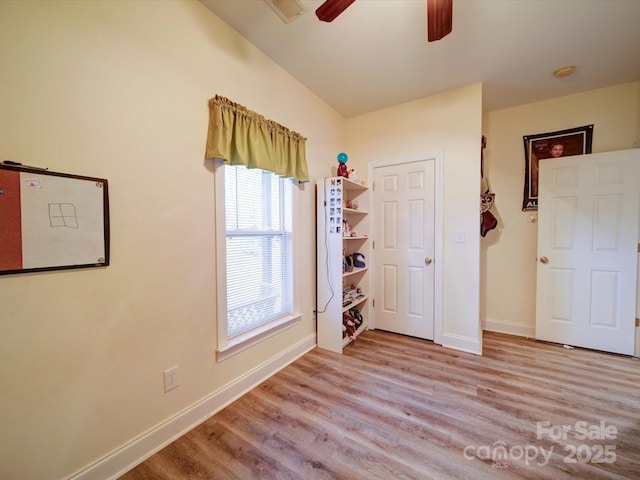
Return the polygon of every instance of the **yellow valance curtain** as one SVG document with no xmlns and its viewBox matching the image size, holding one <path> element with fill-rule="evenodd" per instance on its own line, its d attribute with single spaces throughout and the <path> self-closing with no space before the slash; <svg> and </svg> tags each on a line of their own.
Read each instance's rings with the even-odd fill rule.
<svg viewBox="0 0 640 480">
<path fill-rule="evenodd" d="M 305 137 L 289 129 L 221 96 L 217 95 L 209 101 L 209 123 L 206 148 L 206 158 L 221 158 L 226 165 L 244 165 L 249 168 L 257 168 L 273 172 L 281 176 L 295 179 L 301 182 L 308 182 L 309 178 L 305 152 Z"/>
</svg>

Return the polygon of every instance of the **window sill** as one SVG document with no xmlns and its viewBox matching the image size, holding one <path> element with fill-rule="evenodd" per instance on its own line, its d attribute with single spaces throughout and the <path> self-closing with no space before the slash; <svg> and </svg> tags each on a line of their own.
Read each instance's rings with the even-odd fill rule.
<svg viewBox="0 0 640 480">
<path fill-rule="evenodd" d="M 216 350 L 217 361 L 220 362 L 242 351 L 295 325 L 300 322 L 302 318 L 302 314 L 294 314 L 281 317 L 266 324 L 252 329 L 229 340 L 224 346 L 220 347 Z"/>
</svg>

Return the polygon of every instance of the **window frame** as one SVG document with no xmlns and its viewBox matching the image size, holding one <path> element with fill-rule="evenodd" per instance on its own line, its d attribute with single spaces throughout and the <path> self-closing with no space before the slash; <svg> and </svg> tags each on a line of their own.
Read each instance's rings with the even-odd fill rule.
<svg viewBox="0 0 640 480">
<path fill-rule="evenodd" d="M 225 199 L 225 172 L 227 168 L 235 168 L 235 166 L 224 165 L 221 160 L 217 160 L 215 172 L 216 262 L 216 277 L 217 285 L 216 290 L 217 302 L 217 344 L 216 355 L 218 361 L 222 361 L 283 331 L 295 325 L 301 321 L 302 316 L 299 312 L 296 291 L 294 257 L 294 245 L 293 230 L 295 226 L 295 205 L 292 187 L 289 196 L 291 216 L 291 230 L 289 241 L 289 255 L 291 259 L 289 271 L 291 286 L 291 309 L 290 313 L 276 318 L 230 337 L 228 335 L 227 308 L 227 294 L 226 281 L 227 277 L 226 250 L 226 242 L 227 232 L 226 228 Z M 285 183 L 292 180 L 284 179 Z"/>
</svg>

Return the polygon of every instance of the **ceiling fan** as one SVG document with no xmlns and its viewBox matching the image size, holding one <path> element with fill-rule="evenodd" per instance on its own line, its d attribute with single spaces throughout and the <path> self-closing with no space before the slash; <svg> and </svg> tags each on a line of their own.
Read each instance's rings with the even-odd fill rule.
<svg viewBox="0 0 640 480">
<path fill-rule="evenodd" d="M 453 0 L 427 0 L 427 6 L 428 42 L 440 40 L 452 31 L 452 4 Z M 356 1 L 354 0 L 326 0 L 315 12 L 319 20 L 327 22 L 331 22 L 352 4 Z"/>
</svg>

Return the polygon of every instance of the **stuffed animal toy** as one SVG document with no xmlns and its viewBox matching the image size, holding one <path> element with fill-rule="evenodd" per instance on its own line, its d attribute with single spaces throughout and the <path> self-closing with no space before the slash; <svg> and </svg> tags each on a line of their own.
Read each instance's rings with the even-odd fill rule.
<svg viewBox="0 0 640 480">
<path fill-rule="evenodd" d="M 341 177 L 349 178 L 349 173 L 345 163 L 341 162 L 340 161 L 337 170 L 337 176 L 343 176 Z"/>
<path fill-rule="evenodd" d="M 343 316 L 343 327 L 345 327 L 347 336 L 352 340 L 356 340 L 356 325 L 354 319 L 348 313 L 344 313 Z"/>
<path fill-rule="evenodd" d="M 347 154 L 342 152 L 338 154 L 337 159 L 338 161 L 337 176 L 341 176 L 347 178 L 349 178 L 349 172 L 347 168 L 346 164 L 348 160 L 348 156 Z"/>
</svg>

